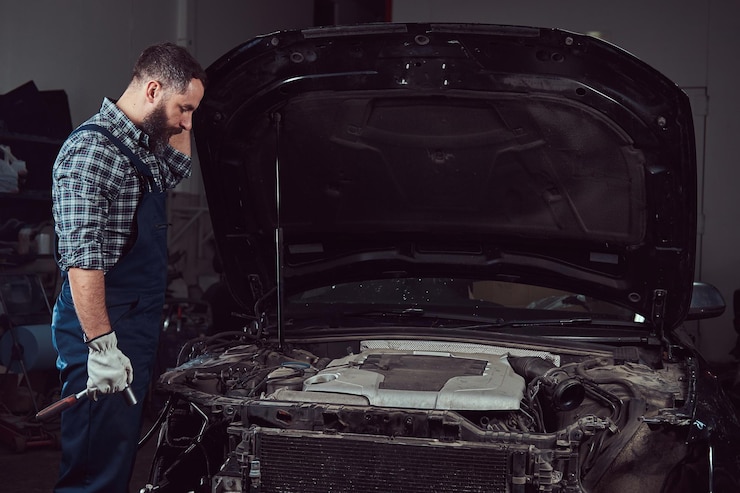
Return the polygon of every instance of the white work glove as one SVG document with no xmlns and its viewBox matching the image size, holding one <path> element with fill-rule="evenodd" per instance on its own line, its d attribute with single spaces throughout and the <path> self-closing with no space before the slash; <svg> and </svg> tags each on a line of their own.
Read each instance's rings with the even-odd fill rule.
<svg viewBox="0 0 740 493">
<path fill-rule="evenodd" d="M 97 393 L 105 394 L 122 391 L 133 381 L 133 371 L 130 360 L 117 348 L 117 338 L 114 331 L 110 332 L 86 342 L 89 349 L 87 365 L 88 377 L 87 384 L 88 396 L 97 401 Z"/>
</svg>

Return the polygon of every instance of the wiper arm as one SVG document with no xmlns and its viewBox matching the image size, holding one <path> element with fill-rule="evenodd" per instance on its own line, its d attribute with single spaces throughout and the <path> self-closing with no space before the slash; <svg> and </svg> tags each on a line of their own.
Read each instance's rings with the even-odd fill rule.
<svg viewBox="0 0 740 493">
<path fill-rule="evenodd" d="M 541 325 L 560 325 L 564 326 L 583 325 L 587 325 L 592 323 L 593 319 L 590 317 L 577 317 L 573 318 L 563 319 L 531 321 L 514 323 L 514 326 Z"/>
<path fill-rule="evenodd" d="M 575 326 L 592 324 L 592 317 L 575 317 L 573 318 L 543 319 L 521 320 L 507 320 L 499 318 L 483 322 L 469 328 L 529 327 L 540 326 Z M 409 307 L 400 309 L 376 309 L 353 312 L 343 312 L 342 316 L 390 316 L 413 317 L 423 317 L 428 316 L 439 318 L 456 319 L 460 321 L 465 320 L 479 320 L 482 318 L 477 316 L 473 317 L 454 314 L 427 313 L 424 309 L 416 307 Z"/>
<path fill-rule="evenodd" d="M 500 319 L 490 323 L 482 324 L 478 327 L 484 328 L 482 327 L 519 327 L 542 326 L 575 326 L 591 324 L 593 320 L 589 317 L 577 317 L 573 318 L 544 319 L 522 320 L 506 320 Z"/>
<path fill-rule="evenodd" d="M 383 316 L 387 315 L 392 316 L 424 316 L 425 312 L 423 308 L 409 307 L 410 308 L 394 309 L 373 309 L 357 311 L 342 312 L 341 316 L 376 316 L 378 315 Z"/>
</svg>

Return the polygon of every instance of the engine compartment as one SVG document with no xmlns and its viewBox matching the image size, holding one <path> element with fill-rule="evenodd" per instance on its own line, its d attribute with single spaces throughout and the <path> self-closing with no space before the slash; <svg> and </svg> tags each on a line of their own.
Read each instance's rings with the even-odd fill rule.
<svg viewBox="0 0 740 493">
<path fill-rule="evenodd" d="M 188 360 L 160 377 L 159 389 L 171 394 L 158 450 L 160 460 L 153 474 L 152 491 L 176 491 L 183 483 L 211 485 L 195 491 L 352 491 L 395 491 L 414 477 L 435 470 L 434 464 L 443 458 L 457 471 L 471 461 L 498 462 L 499 475 L 481 477 L 478 491 L 618 492 L 637 487 L 636 476 L 614 473 L 617 467 L 655 467 L 639 476 L 640 491 L 660 491 L 678 465 L 692 454 L 684 439 L 661 455 L 647 445 L 666 435 L 685 435 L 690 421 L 693 364 L 690 358 L 668 363 L 643 348 L 630 347 L 590 354 L 448 341 L 388 339 L 330 343 L 291 344 L 281 347 L 268 343 L 221 337 L 195 341 L 182 349 Z M 387 463 L 387 456 L 406 463 L 412 454 L 421 462 L 403 473 L 391 474 L 371 488 L 352 486 L 360 467 L 394 469 L 398 462 Z M 458 475 L 421 481 L 418 491 L 465 491 Z M 314 490 L 298 479 L 317 470 L 328 471 Z M 205 456 L 207 467 L 194 468 Z M 363 457 L 359 464 L 346 456 Z"/>
</svg>

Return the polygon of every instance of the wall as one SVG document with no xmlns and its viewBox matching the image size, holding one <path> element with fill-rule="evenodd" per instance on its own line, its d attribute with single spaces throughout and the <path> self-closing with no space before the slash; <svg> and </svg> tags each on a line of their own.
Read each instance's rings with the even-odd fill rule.
<svg viewBox="0 0 740 493">
<path fill-rule="evenodd" d="M 736 144 L 740 135 L 740 120 L 737 115 L 740 105 L 740 66 L 737 61 L 740 38 L 737 33 L 737 22 L 740 17 L 740 2 L 724 0 L 653 0 L 649 2 L 634 0 L 611 1 L 573 0 L 525 0 L 514 2 L 478 0 L 393 0 L 392 20 L 398 22 L 484 22 L 558 28 L 580 32 L 599 31 L 605 39 L 626 49 L 665 74 L 691 95 L 696 123 L 699 154 L 700 215 L 696 279 L 712 283 L 720 289 L 729 307 L 722 317 L 700 323 L 692 328 L 692 334 L 705 357 L 715 361 L 727 360 L 738 336 L 733 329 L 732 303 L 734 290 L 740 289 L 740 220 L 740 195 L 736 192 L 740 181 L 740 167 L 736 162 Z"/>
<path fill-rule="evenodd" d="M 740 138 L 740 119 L 737 114 L 740 108 L 740 66 L 737 62 L 740 43 L 737 26 L 740 15 L 740 2 L 733 0 L 711 0 L 710 5 L 707 75 L 708 101 L 705 159 L 706 164 L 704 177 L 705 191 L 703 206 L 704 222 L 704 236 L 701 272 L 702 279 L 719 286 L 728 304 L 728 312 L 720 319 L 703 324 L 701 346 L 709 359 L 721 359 L 735 344 L 736 334 L 730 330 L 733 320 L 732 308 L 734 291 L 740 289 L 740 195 L 737 190 L 740 185 L 740 166 L 737 149 Z"/>
</svg>

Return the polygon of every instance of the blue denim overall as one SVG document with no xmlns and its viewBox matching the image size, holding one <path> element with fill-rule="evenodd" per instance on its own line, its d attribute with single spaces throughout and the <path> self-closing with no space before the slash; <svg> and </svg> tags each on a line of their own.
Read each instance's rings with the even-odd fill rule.
<svg viewBox="0 0 740 493">
<path fill-rule="evenodd" d="M 136 242 L 105 276 L 106 302 L 109 318 L 118 340 L 118 347 L 131 361 L 133 369 L 132 389 L 138 401 L 135 406 L 128 406 L 123 396 L 114 394 L 100 395 L 97 401 L 86 398 L 61 414 L 62 455 L 56 492 L 102 492 L 106 493 L 127 492 L 140 434 L 143 401 L 149 385 L 159 337 L 167 273 L 167 242 L 166 193 L 157 187 L 147 166 L 129 149 L 106 129 L 95 125 L 84 125 L 77 130 L 91 130 L 103 133 L 129 158 L 148 187 L 144 189 L 136 214 Z M 58 353 L 57 364 L 63 384 L 62 397 L 74 394 L 86 388 L 88 351 L 72 300 L 67 274 L 63 272 L 63 284 L 53 310 L 52 325 L 53 342 Z"/>
</svg>

